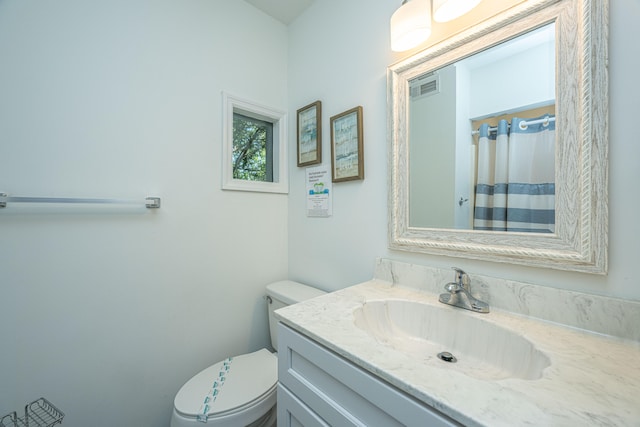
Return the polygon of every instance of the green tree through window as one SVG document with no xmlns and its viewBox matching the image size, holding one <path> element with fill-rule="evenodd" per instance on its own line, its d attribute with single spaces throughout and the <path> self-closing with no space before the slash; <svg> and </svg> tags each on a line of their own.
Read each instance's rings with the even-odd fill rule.
<svg viewBox="0 0 640 427">
<path fill-rule="evenodd" d="M 233 178 L 243 180 L 273 182 L 273 124 L 269 122 L 250 117 L 233 112 L 233 153 L 232 157 L 233 165 Z"/>
</svg>

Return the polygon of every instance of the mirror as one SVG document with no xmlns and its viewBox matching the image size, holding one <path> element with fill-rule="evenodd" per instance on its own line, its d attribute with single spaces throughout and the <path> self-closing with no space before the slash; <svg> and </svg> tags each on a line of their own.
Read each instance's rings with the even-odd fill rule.
<svg viewBox="0 0 640 427">
<path fill-rule="evenodd" d="M 606 63 L 608 3 L 584 0 L 532 0 L 524 3 L 391 66 L 388 70 L 388 122 L 390 142 L 389 248 L 602 274 L 607 271 L 607 126 L 608 104 Z"/>
<path fill-rule="evenodd" d="M 554 227 L 555 59 L 555 24 L 550 23 L 498 45 L 419 76 L 409 81 L 409 223 L 410 227 L 444 228 L 509 231 L 552 232 Z M 512 122 L 528 119 L 527 123 L 541 117 L 549 120 L 545 123 L 527 126 L 526 133 L 519 126 L 510 133 Z M 505 120 L 506 131 L 498 133 L 500 120 Z M 488 125 L 481 135 L 479 128 L 484 124 Z M 532 176 L 531 169 L 539 172 Z"/>
</svg>

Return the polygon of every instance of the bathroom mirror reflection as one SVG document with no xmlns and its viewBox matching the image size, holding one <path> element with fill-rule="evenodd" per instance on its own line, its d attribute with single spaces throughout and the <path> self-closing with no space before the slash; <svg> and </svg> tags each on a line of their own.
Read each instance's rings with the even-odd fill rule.
<svg viewBox="0 0 640 427">
<path fill-rule="evenodd" d="M 389 217 L 389 248 L 394 249 L 603 274 L 607 271 L 607 193 L 608 103 L 606 61 L 607 49 L 608 2 L 588 0 L 529 0 L 388 67 L 388 125 L 390 142 Z"/>
<path fill-rule="evenodd" d="M 409 84 L 409 226 L 414 227 L 553 233 L 555 226 L 554 191 L 555 109 L 555 24 L 551 23 L 493 47 L 412 79 Z"/>
</svg>

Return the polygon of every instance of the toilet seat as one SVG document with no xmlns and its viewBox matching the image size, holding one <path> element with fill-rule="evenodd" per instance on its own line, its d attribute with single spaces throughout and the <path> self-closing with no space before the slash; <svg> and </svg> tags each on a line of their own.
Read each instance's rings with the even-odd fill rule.
<svg viewBox="0 0 640 427">
<path fill-rule="evenodd" d="M 275 405 L 277 378 L 277 357 L 266 349 L 262 349 L 255 352 L 233 357 L 223 385 L 220 389 L 215 401 L 210 404 L 211 408 L 208 414 L 208 422 L 213 423 L 216 419 L 225 421 L 225 425 L 231 425 L 232 418 L 241 418 L 242 422 L 237 425 L 247 425 L 253 421 L 248 420 L 243 416 L 259 418 Z M 225 362 L 221 361 L 205 369 L 186 382 L 176 395 L 174 402 L 174 410 L 180 417 L 195 420 L 202 406 L 203 400 L 210 390 Z"/>
</svg>

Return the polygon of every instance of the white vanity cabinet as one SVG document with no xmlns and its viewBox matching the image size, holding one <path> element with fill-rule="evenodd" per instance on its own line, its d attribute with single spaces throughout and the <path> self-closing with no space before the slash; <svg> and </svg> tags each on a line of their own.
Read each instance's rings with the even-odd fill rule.
<svg viewBox="0 0 640 427">
<path fill-rule="evenodd" d="M 278 427 L 353 426 L 381 427 L 402 426 L 456 426 L 460 425 L 426 405 L 420 402 L 307 337 L 281 323 L 278 326 Z"/>
</svg>

